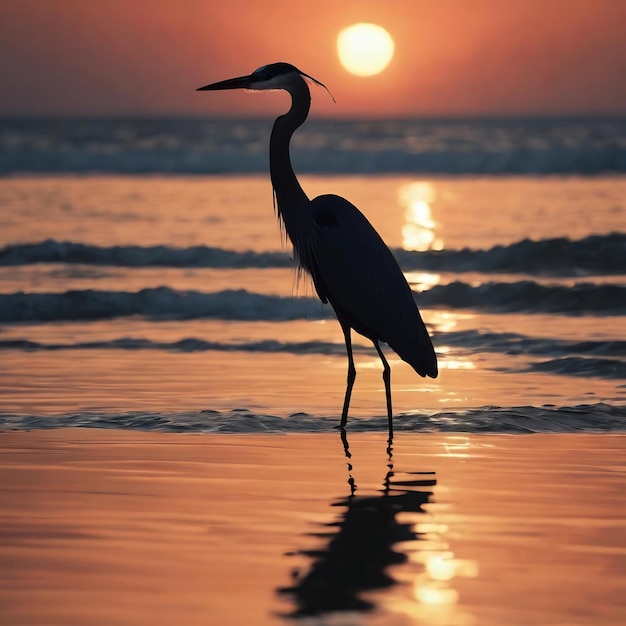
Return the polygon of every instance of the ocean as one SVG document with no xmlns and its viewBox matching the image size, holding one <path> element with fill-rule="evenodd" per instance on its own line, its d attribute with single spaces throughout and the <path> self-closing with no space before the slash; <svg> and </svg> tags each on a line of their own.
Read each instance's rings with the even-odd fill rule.
<svg viewBox="0 0 626 626">
<path fill-rule="evenodd" d="M 143 119 L 2 119 L 0 129 L 0 426 L 4 430 L 79 426 L 191 432 L 302 432 L 328 430 L 338 423 L 344 394 L 347 363 L 341 330 L 329 306 L 321 305 L 309 280 L 295 276 L 290 250 L 274 215 L 268 171 L 268 142 L 273 120 Z M 625 430 L 626 406 L 626 119 L 565 119 L 427 120 L 310 120 L 293 136 L 293 165 L 309 197 L 325 193 L 341 194 L 361 209 L 390 247 L 408 279 L 438 355 L 441 372 L 436 380 L 423 379 L 389 350 L 396 431 L 551 432 Z M 348 425 L 354 430 L 384 430 L 387 422 L 380 362 L 369 340 L 355 335 L 356 380 Z"/>
</svg>

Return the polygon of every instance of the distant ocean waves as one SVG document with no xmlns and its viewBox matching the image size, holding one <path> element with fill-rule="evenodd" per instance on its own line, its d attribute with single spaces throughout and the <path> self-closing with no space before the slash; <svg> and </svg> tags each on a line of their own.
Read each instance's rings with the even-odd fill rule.
<svg viewBox="0 0 626 626">
<path fill-rule="evenodd" d="M 123 413 L 83 412 L 55 415 L 22 414 L 0 413 L 0 431 L 81 427 L 140 430 L 145 431 L 188 433 L 210 432 L 243 433 L 334 432 L 338 439 L 340 434 L 332 428 L 338 424 L 338 418 L 299 413 L 285 417 L 263 414 L 243 408 L 229 411 L 208 410 L 196 412 L 172 413 L 141 411 Z M 624 432 L 626 421 L 626 405 L 616 406 L 602 403 L 560 407 L 545 405 L 540 407 L 524 406 L 506 408 L 491 406 L 447 412 L 398 414 L 394 416 L 394 431 L 399 432 L 505 433 L 516 434 L 582 432 Z M 368 418 L 349 419 L 349 432 L 387 431 L 387 417 Z"/>
<path fill-rule="evenodd" d="M 293 142 L 293 159 L 298 172 L 323 174 L 406 173 L 479 174 L 593 174 L 626 172 L 626 118 L 572 119 L 545 119 L 445 120 L 309 120 L 295 136 Z M 0 174 L 25 173 L 227 174 L 267 172 L 267 147 L 272 120 L 148 119 L 6 119 L 0 119 Z"/>
<path fill-rule="evenodd" d="M 605 235 L 592 235 L 579 240 L 558 238 L 536 241 L 526 239 L 506 246 L 496 246 L 487 250 L 470 249 L 414 252 L 394 249 L 394 254 L 404 271 L 417 270 L 428 271 L 536 274 L 546 276 L 582 276 L 594 274 L 626 274 L 626 233 L 613 233 Z M 280 252 L 240 252 L 204 246 L 177 248 L 166 246 L 125 246 L 103 247 L 73 242 L 47 240 L 39 243 L 10 245 L 0 249 L 0 266 L 15 266 L 40 263 L 58 263 L 126 267 L 130 268 L 151 267 L 206 268 L 288 268 L 294 266 L 289 254 Z"/>
</svg>

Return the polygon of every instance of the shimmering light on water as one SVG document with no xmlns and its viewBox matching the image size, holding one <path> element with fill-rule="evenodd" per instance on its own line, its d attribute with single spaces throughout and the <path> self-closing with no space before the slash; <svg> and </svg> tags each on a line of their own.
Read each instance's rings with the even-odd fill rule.
<svg viewBox="0 0 626 626">
<path fill-rule="evenodd" d="M 435 230 L 437 224 L 433 219 L 431 206 L 436 197 L 436 187 L 431 183 L 424 180 L 403 185 L 398 192 L 399 204 L 406 207 L 404 215 L 406 221 L 402 228 L 403 244 L 403 249 L 420 251 L 431 250 L 441 250 L 445 247 L 443 240 L 436 235 Z"/>
<path fill-rule="evenodd" d="M 451 347 L 443 345 L 444 346 L 437 346 L 438 364 L 439 370 L 471 370 L 476 369 L 476 365 L 468 357 L 464 358 L 449 356 L 453 351 Z"/>
<path fill-rule="evenodd" d="M 445 450 L 445 456 L 465 459 L 470 457 L 469 451 L 471 447 L 471 445 L 469 437 L 461 435 L 457 436 L 450 436 L 442 443 Z"/>
<path fill-rule="evenodd" d="M 406 280 L 414 291 L 419 292 L 425 291 L 434 286 L 441 283 L 441 275 L 439 274 L 427 272 L 406 272 L 405 275 Z"/>
<path fill-rule="evenodd" d="M 469 614 L 457 607 L 462 598 L 455 584 L 461 578 L 476 578 L 479 574 L 478 563 L 472 559 L 461 559 L 456 557 L 451 545 L 450 537 L 454 535 L 454 522 L 441 521 L 442 516 L 449 515 L 449 507 L 435 503 L 425 504 L 426 514 L 401 513 L 399 517 L 405 523 L 409 523 L 416 537 L 415 541 L 401 543 L 397 547 L 407 555 L 411 573 L 403 572 L 401 580 L 410 584 L 414 603 L 404 602 L 395 605 L 395 610 L 413 616 L 418 623 L 459 625 L 472 622 Z M 444 445 L 458 446 L 454 438 L 447 438 Z"/>
</svg>

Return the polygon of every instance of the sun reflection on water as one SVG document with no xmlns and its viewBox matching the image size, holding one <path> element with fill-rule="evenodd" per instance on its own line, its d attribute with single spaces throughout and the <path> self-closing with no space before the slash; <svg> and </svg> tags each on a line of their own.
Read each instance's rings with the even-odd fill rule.
<svg viewBox="0 0 626 626">
<path fill-rule="evenodd" d="M 476 369 L 475 363 L 468 358 L 464 358 L 457 355 L 455 356 L 451 355 L 452 347 L 443 345 L 445 346 L 437 346 L 437 357 L 439 370 L 472 370 Z"/>
<path fill-rule="evenodd" d="M 405 222 L 402 228 L 403 246 L 405 250 L 425 251 L 430 250 L 442 250 L 444 246 L 444 241 L 436 236 L 435 229 L 437 225 L 433 218 L 431 205 L 436 200 L 436 190 L 432 183 L 425 181 L 418 181 L 401 186 L 398 194 L 399 203 L 405 207 Z"/>
<path fill-rule="evenodd" d="M 410 562 L 420 567 L 422 571 L 409 577 L 403 577 L 405 582 L 409 583 L 411 591 L 411 601 L 394 602 L 393 610 L 410 616 L 422 623 L 422 620 L 432 625 L 463 626 L 474 624 L 474 618 L 460 606 L 460 594 L 454 587 L 454 580 L 460 578 L 477 578 L 479 573 L 478 565 L 475 560 L 457 558 L 444 538 L 448 531 L 448 525 L 433 521 L 429 522 L 416 522 L 413 526 L 413 531 L 420 537 L 420 541 L 403 544 L 403 550 L 408 554 Z"/>
<path fill-rule="evenodd" d="M 456 436 L 450 436 L 443 444 L 445 450 L 445 454 L 444 456 L 460 458 L 469 458 L 469 451 L 471 446 L 469 438 L 463 435 Z"/>
<path fill-rule="evenodd" d="M 439 274 L 427 272 L 406 272 L 405 277 L 413 291 L 422 292 L 427 290 L 441 283 L 441 275 Z"/>
<path fill-rule="evenodd" d="M 476 317 L 474 314 L 454 311 L 442 310 L 430 310 L 428 318 L 429 325 L 433 326 L 437 331 L 442 333 L 453 331 L 459 324 L 459 322 L 471 320 Z"/>
<path fill-rule="evenodd" d="M 419 516 L 409 512 L 400 513 L 399 518 L 405 523 L 411 524 L 411 529 L 418 540 L 406 542 L 396 546 L 407 555 L 409 563 L 418 568 L 417 572 L 407 572 L 399 578 L 409 586 L 411 599 L 393 603 L 393 610 L 408 615 L 417 621 L 433 625 L 468 626 L 475 623 L 472 615 L 466 612 L 460 604 L 460 594 L 453 583 L 460 578 L 477 578 L 480 572 L 476 560 L 457 558 L 447 539 L 451 531 L 448 521 L 439 518 L 449 510 L 448 505 L 432 502 L 425 505 L 424 510 Z M 467 456 L 469 443 L 461 438 L 453 437 L 445 451 L 446 455 Z"/>
</svg>

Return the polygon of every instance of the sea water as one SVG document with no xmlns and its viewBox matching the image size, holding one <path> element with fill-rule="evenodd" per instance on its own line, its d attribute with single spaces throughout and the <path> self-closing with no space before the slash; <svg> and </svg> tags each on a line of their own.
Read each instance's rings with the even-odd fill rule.
<svg viewBox="0 0 626 626">
<path fill-rule="evenodd" d="M 347 363 L 341 330 L 329 306 L 321 304 L 310 281 L 295 274 L 290 250 L 274 214 L 267 165 L 267 143 L 272 120 L 2 120 L 0 128 L 0 427 L 22 428 L 76 425 L 176 430 L 319 430 L 337 424 L 343 400 Z M 312 121 L 294 136 L 294 166 L 307 194 L 339 193 L 360 208 L 393 251 L 411 287 L 438 354 L 440 373 L 436 380 L 423 379 L 389 350 L 396 428 L 498 431 L 624 429 L 626 404 L 626 124 L 625 120 L 581 120 L 411 121 Z M 378 429 L 386 426 L 382 367 L 370 341 L 354 336 L 357 377 L 350 413 L 352 428 Z"/>
</svg>

